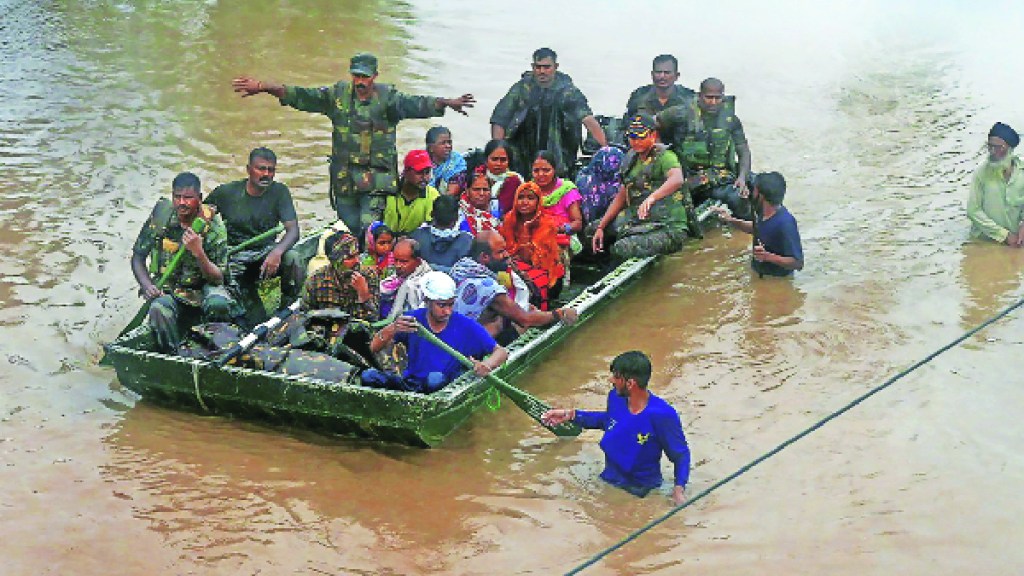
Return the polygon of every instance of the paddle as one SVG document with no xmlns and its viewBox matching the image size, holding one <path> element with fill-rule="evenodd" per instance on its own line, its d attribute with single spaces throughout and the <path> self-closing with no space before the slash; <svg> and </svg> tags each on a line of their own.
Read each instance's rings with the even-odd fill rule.
<svg viewBox="0 0 1024 576">
<path fill-rule="evenodd" d="M 229 256 L 270 237 L 275 236 L 284 230 L 283 225 L 279 224 L 277 226 L 245 241 L 236 246 L 229 248 L 228 252 Z M 156 283 L 157 288 L 162 289 L 177 268 L 186 250 L 182 245 L 173 256 L 167 268 Z M 136 315 L 118 335 L 118 339 L 142 324 L 153 301 L 148 299 L 142 306 Z M 198 218 L 193 223 L 193 228 L 197 233 L 201 232 L 203 221 Z M 197 224 L 201 229 L 196 230 Z"/>
<path fill-rule="evenodd" d="M 302 300 L 298 299 L 289 306 L 281 310 L 268 320 L 260 324 L 244 337 L 236 344 L 226 350 L 223 355 L 214 363 L 219 369 L 238 356 L 251 348 L 259 339 L 263 337 L 271 330 L 278 326 L 286 319 L 298 311 L 302 304 Z"/>
<path fill-rule="evenodd" d="M 547 425 L 542 421 L 541 416 L 552 407 L 541 400 L 518 388 L 513 386 L 491 373 L 484 378 L 536 421 L 556 435 L 564 437 L 571 437 L 578 436 L 583 429 L 574 423 L 568 422 L 555 426 Z M 473 369 L 474 365 L 472 361 L 440 339 L 422 324 L 418 323 L 418 334 L 425 339 L 449 354 L 468 369 Z"/>
</svg>

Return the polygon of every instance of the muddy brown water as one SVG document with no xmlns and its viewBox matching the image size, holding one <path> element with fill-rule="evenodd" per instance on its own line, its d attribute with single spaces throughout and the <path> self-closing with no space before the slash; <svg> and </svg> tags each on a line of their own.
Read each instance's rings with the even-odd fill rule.
<svg viewBox="0 0 1024 576">
<path fill-rule="evenodd" d="M 550 438 L 512 407 L 477 414 L 440 449 L 422 450 L 331 438 L 155 408 L 119 387 L 112 370 L 95 366 L 102 343 L 112 339 L 139 307 L 127 261 L 131 244 L 148 210 L 178 170 L 195 170 L 206 188 L 241 176 L 246 152 L 257 144 L 273 147 L 281 158 L 278 178 L 291 186 L 304 224 L 329 218 L 324 178 L 329 128 L 323 118 L 282 108 L 267 96 L 239 100 L 227 85 L 240 72 L 302 85 L 329 84 L 344 74 L 346 58 L 363 48 L 381 55 L 383 79 L 411 92 L 451 96 L 472 91 L 481 103 L 468 118 L 446 116 L 459 148 L 483 144 L 492 105 L 526 67 L 531 50 L 550 44 L 598 113 L 620 114 L 629 91 L 646 81 L 651 58 L 662 51 L 680 55 L 683 84 L 718 75 L 737 98 L 758 170 L 780 170 L 790 182 L 786 203 L 800 221 L 808 267 L 791 281 L 755 278 L 746 267 L 747 239 L 718 231 L 661 263 L 637 287 L 519 381 L 534 393 L 558 404 L 600 408 L 609 359 L 628 347 L 649 351 L 657 369 L 651 387 L 679 408 L 694 455 L 691 496 L 1020 298 L 1024 252 L 968 242 L 963 202 L 988 127 L 998 119 L 1024 129 L 1024 67 L 999 29 L 1019 30 L 1024 17 L 1017 4 L 850 3 L 837 5 L 651 2 L 656 19 L 633 17 L 634 3 L 500 3 L 305 1 L 0 1 L 0 23 L 0 255 L 0 574 L 501 574 L 565 572 L 670 508 L 667 488 L 641 501 L 602 484 L 596 432 L 568 442 Z M 1018 311 L 587 570 L 594 574 L 1011 574 L 1024 567 L 1021 485 L 1022 313 Z M 419 145 L 428 121 L 401 124 L 400 150 Z"/>
</svg>

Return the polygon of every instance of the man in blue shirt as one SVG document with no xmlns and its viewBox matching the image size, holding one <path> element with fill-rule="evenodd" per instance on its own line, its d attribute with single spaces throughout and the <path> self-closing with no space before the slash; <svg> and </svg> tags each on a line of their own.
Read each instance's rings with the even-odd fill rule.
<svg viewBox="0 0 1024 576">
<path fill-rule="evenodd" d="M 363 372 L 362 381 L 364 385 L 426 393 L 436 392 L 459 376 L 465 369 L 455 358 L 417 334 L 418 324 L 425 326 L 441 340 L 473 361 L 475 374 L 484 376 L 501 365 L 508 357 L 507 351 L 494 340 L 483 327 L 475 321 L 454 311 L 456 285 L 451 277 L 441 271 L 432 271 L 423 276 L 422 287 L 426 307 L 413 310 L 382 329 L 371 339 L 370 348 L 372 353 L 377 354 L 389 343 L 395 341 L 404 343 L 408 349 L 407 367 L 401 376 L 370 369 Z"/>
<path fill-rule="evenodd" d="M 652 369 L 649 357 L 641 351 L 631 351 L 618 355 L 610 365 L 612 389 L 609 393 L 606 410 L 601 412 L 570 409 L 551 409 L 541 417 L 549 426 L 571 421 L 585 428 L 605 430 L 600 445 L 605 454 L 606 464 L 601 479 L 642 498 L 662 483 L 660 465 L 662 452 L 674 463 L 674 479 L 673 500 L 677 505 L 685 502 L 684 489 L 689 477 L 690 453 L 677 412 L 671 405 L 647 390 Z"/>
<path fill-rule="evenodd" d="M 796 220 L 782 204 L 786 190 L 785 178 L 778 172 L 761 173 L 755 178 L 752 201 L 759 204 L 755 222 L 734 218 L 724 206 L 716 209 L 722 221 L 742 231 L 756 236 L 752 256 L 752 267 L 760 275 L 787 276 L 803 268 L 804 262 L 801 242 Z"/>
</svg>

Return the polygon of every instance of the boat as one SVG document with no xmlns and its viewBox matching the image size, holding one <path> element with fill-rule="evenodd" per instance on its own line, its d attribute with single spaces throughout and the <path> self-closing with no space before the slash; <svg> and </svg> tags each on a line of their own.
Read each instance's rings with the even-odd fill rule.
<svg viewBox="0 0 1024 576">
<path fill-rule="evenodd" d="M 214 362 L 156 352 L 149 324 L 144 323 L 106 346 L 107 358 L 116 371 L 120 384 L 150 402 L 171 407 L 265 422 L 346 437 L 367 438 L 422 447 L 436 447 L 487 401 L 493 389 L 486 381 L 468 372 L 440 390 L 430 394 L 395 391 L 363 386 L 357 382 L 337 383 L 306 376 L 295 376 L 231 366 L 217 367 Z M 585 283 L 585 271 L 575 271 L 573 280 L 584 285 L 566 305 L 579 311 L 579 320 L 571 326 L 559 323 L 549 327 L 528 329 L 508 347 L 509 359 L 495 373 L 504 380 L 512 381 L 627 289 L 655 263 L 657 256 L 627 260 L 591 283 Z"/>
</svg>

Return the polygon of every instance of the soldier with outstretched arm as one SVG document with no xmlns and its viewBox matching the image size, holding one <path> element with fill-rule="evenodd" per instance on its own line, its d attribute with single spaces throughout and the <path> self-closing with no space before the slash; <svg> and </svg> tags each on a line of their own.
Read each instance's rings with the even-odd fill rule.
<svg viewBox="0 0 1024 576">
<path fill-rule="evenodd" d="M 455 98 L 410 95 L 400 92 L 390 85 L 375 83 L 378 73 L 378 59 L 370 53 L 358 53 L 350 59 L 350 81 L 340 81 L 331 86 L 313 87 L 300 87 L 259 80 L 245 75 L 232 80 L 232 88 L 244 97 L 265 93 L 278 97 L 282 105 L 327 116 L 332 122 L 332 149 L 330 169 L 330 200 L 339 217 L 354 235 L 361 238 L 363 229 L 372 222 L 381 219 L 386 195 L 395 194 L 398 182 L 396 138 L 396 126 L 404 119 L 442 116 L 448 107 L 462 114 L 476 102 L 470 93 Z"/>
</svg>

